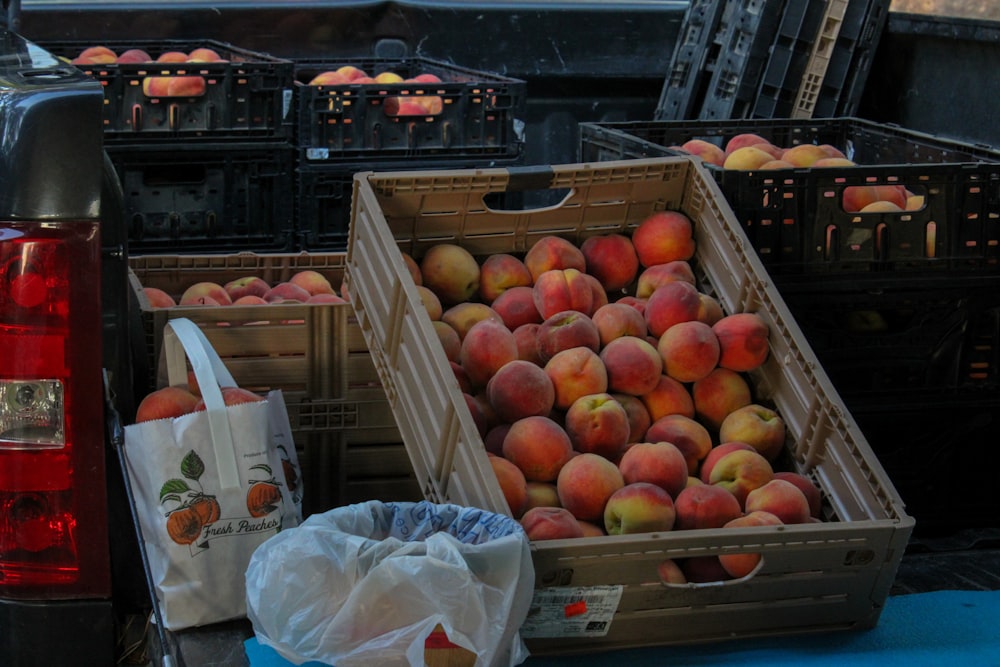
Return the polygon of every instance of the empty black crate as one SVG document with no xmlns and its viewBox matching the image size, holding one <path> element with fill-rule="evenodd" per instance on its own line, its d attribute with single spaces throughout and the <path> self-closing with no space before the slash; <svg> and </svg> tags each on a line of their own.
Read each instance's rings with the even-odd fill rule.
<svg viewBox="0 0 1000 667">
<path fill-rule="evenodd" d="M 197 48 L 213 49 L 223 60 L 192 62 L 138 62 L 76 65 L 101 82 L 105 92 L 104 122 L 105 140 L 109 143 L 123 143 L 161 141 L 290 140 L 294 128 L 293 99 L 293 62 L 214 40 L 189 41 L 176 40 L 138 40 L 128 41 L 51 42 L 43 45 L 52 54 L 72 60 L 87 48 L 99 45 L 107 47 L 119 55 L 130 49 L 141 49 L 154 59 L 168 52 L 189 53 Z M 204 83 L 203 93 L 174 96 L 151 95 L 144 91 L 144 82 L 157 77 L 177 77 L 181 76 L 200 77 Z"/>
<path fill-rule="evenodd" d="M 348 58 L 326 61 L 296 63 L 295 71 L 298 120 L 296 140 L 302 164 L 356 163 L 360 160 L 398 160 L 402 158 L 423 157 L 509 160 L 519 158 L 522 154 L 526 103 L 526 85 L 524 81 L 423 58 L 398 59 Z M 344 83 L 309 85 L 315 75 L 350 65 L 373 77 L 384 72 L 394 72 L 405 80 L 426 73 L 437 77 L 441 82 Z M 440 100 L 439 104 L 425 113 L 396 115 L 393 106 L 402 100 L 412 101 L 417 98 Z"/>
<path fill-rule="evenodd" d="M 129 249 L 131 255 L 247 251 L 278 252 L 294 250 L 294 150 L 286 144 L 238 144 L 172 146 L 106 147 L 122 184 Z"/>
</svg>

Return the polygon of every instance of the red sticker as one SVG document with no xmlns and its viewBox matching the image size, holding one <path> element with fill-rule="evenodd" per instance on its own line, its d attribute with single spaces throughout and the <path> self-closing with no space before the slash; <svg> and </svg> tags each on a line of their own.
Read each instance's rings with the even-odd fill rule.
<svg viewBox="0 0 1000 667">
<path fill-rule="evenodd" d="M 443 649 L 458 648 L 458 646 L 450 641 L 445 632 L 435 630 L 425 639 L 425 649 Z"/>
<path fill-rule="evenodd" d="M 564 607 L 564 614 L 567 618 L 584 614 L 587 612 L 587 605 L 585 600 L 581 600 L 569 604 Z"/>
</svg>

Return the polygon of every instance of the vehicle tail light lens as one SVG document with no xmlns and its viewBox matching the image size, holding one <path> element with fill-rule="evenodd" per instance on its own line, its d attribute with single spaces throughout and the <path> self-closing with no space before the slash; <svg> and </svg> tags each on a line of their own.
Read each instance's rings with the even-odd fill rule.
<svg viewBox="0 0 1000 667">
<path fill-rule="evenodd" d="M 100 292 L 101 288 L 99 227 L 96 221 L 66 222 L 0 222 L 0 594 L 4 597 L 39 598 L 69 598 L 108 594 L 110 586 L 105 485 Z"/>
</svg>

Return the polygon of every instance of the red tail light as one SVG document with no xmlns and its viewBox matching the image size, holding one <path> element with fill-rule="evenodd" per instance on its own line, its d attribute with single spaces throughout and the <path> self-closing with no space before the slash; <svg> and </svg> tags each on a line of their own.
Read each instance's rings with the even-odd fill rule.
<svg viewBox="0 0 1000 667">
<path fill-rule="evenodd" d="M 110 584 L 105 483 L 102 379 L 100 237 L 97 221 L 71 222 L 0 222 L 0 598 L 71 598 L 109 594 Z"/>
</svg>

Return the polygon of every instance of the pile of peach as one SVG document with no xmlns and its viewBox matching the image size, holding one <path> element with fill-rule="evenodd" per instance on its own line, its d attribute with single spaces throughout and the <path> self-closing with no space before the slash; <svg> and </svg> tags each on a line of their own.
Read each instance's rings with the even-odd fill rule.
<svg viewBox="0 0 1000 667">
<path fill-rule="evenodd" d="M 419 260 L 403 253 L 419 295 L 485 445 L 494 472 L 513 516 L 519 519 L 532 540 L 820 521 L 821 494 L 809 477 L 777 467 L 786 439 L 784 420 L 772 409 L 755 401 L 747 373 L 761 365 L 771 352 L 766 322 L 752 312 L 726 314 L 716 299 L 698 288 L 691 263 L 695 249 L 691 220 L 681 212 L 667 211 L 648 216 L 629 236 L 615 232 L 590 236 L 578 246 L 559 236 L 542 237 L 522 256 L 501 253 L 478 259 L 458 244 L 433 245 Z M 759 559 L 754 553 L 666 562 L 660 570 L 666 581 L 710 581 L 746 575 Z"/>
<path fill-rule="evenodd" d="M 841 150 L 831 144 L 799 144 L 789 147 L 776 146 L 769 140 L 755 133 L 742 133 L 733 136 L 721 147 L 707 140 L 693 139 L 673 148 L 697 156 L 707 163 L 727 169 L 740 170 L 768 170 L 802 168 L 844 167 L 855 166 L 855 162 L 847 158 Z M 876 185 L 872 186 L 849 186 L 844 189 L 842 203 L 845 211 L 851 213 L 894 212 L 920 209 L 923 205 L 923 197 L 914 193 L 902 185 Z"/>
<path fill-rule="evenodd" d="M 336 69 L 323 71 L 311 78 L 307 85 L 328 86 L 351 84 L 416 84 L 425 87 L 429 84 L 442 83 L 440 77 L 431 73 L 422 73 L 408 79 L 395 72 L 387 70 L 377 74 L 373 77 L 363 70 L 353 65 L 345 65 Z M 426 116 L 440 114 L 443 109 L 443 98 L 439 95 L 416 94 L 412 95 L 386 97 L 382 107 L 388 116 Z"/>
<path fill-rule="evenodd" d="M 119 54 L 109 47 L 103 46 L 93 46 L 85 49 L 76 57 L 71 60 L 71 64 L 86 65 L 139 63 L 191 63 L 224 62 L 218 52 L 213 49 L 205 47 L 194 49 L 188 53 L 174 50 L 164 52 L 154 59 L 145 50 L 138 48 L 128 49 Z M 142 84 L 143 93 L 149 97 L 192 97 L 204 95 L 207 84 L 201 75 L 179 74 L 171 76 L 148 76 L 143 79 Z"/>
<path fill-rule="evenodd" d="M 263 305 L 285 303 L 346 303 L 346 299 L 338 294 L 326 276 L 315 270 L 307 269 L 296 272 L 287 280 L 272 285 L 259 276 L 249 275 L 234 279 L 222 284 L 210 281 L 200 281 L 189 286 L 177 297 L 159 288 L 148 286 L 142 288 L 152 308 L 168 308 L 176 306 L 192 306 Z"/>
</svg>

